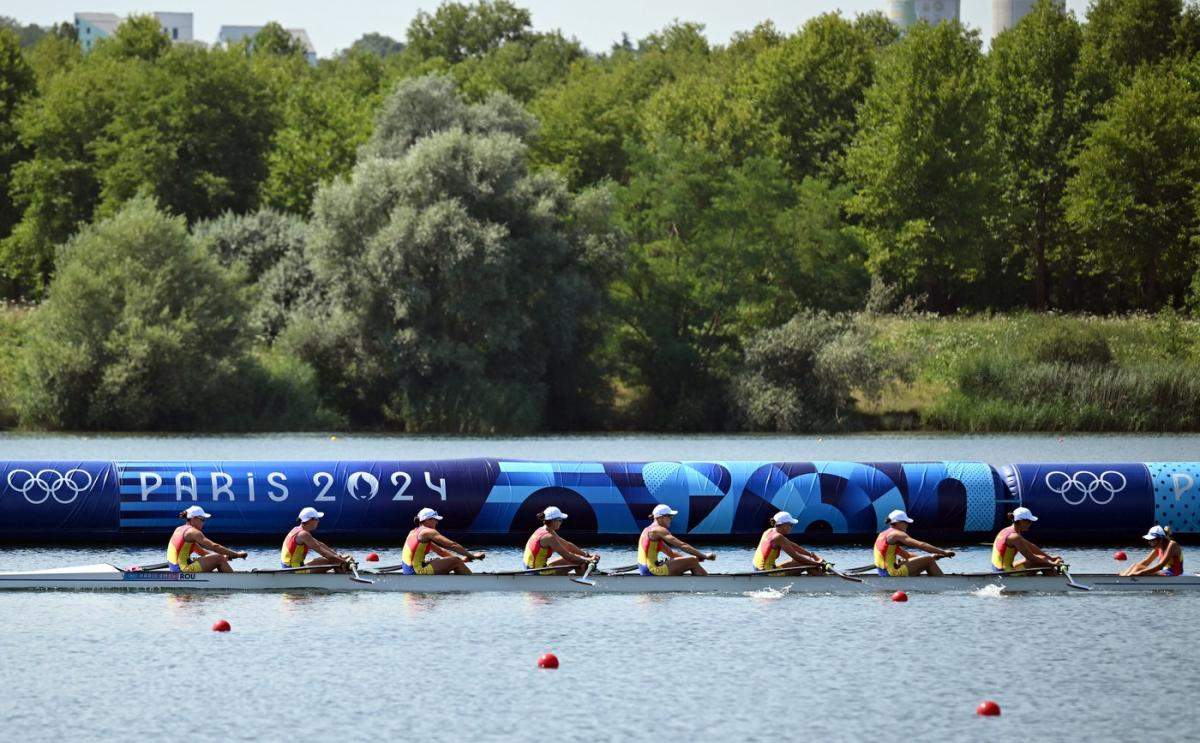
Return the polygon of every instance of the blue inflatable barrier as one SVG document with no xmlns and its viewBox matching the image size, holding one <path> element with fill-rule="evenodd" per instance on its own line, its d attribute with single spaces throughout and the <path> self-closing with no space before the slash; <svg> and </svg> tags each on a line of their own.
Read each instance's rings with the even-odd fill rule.
<svg viewBox="0 0 1200 743">
<path fill-rule="evenodd" d="M 1200 463 L 1072 464 L 1014 464 L 996 468 L 981 462 L 892 463 L 727 461 L 693 462 L 554 462 L 484 459 L 409 461 L 172 462 L 12 461 L 0 463 L 0 542 L 159 541 L 179 522 L 178 512 L 197 502 L 215 516 L 207 530 L 219 538 L 280 540 L 302 507 L 311 505 L 326 513 L 319 533 L 333 541 L 395 542 L 403 538 L 419 508 L 431 505 L 444 515 L 444 531 L 473 542 L 523 543 L 535 525 L 538 511 L 555 504 L 571 515 L 564 528 L 568 537 L 590 541 L 627 541 L 646 526 L 653 505 L 666 502 L 679 512 L 672 531 L 703 541 L 753 541 L 777 510 L 793 512 L 806 542 L 863 541 L 876 535 L 889 511 L 904 508 L 916 521 L 913 533 L 942 541 L 986 540 L 1005 523 L 1005 513 L 1023 503 L 1039 515 L 1039 539 L 1130 542 L 1153 523 L 1170 524 L 1179 535 L 1200 534 Z"/>
</svg>

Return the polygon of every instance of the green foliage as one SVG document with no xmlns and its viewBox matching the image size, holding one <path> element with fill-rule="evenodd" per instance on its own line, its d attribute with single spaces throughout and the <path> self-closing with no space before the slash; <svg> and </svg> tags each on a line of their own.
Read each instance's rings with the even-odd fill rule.
<svg viewBox="0 0 1200 743">
<path fill-rule="evenodd" d="M 99 41 L 95 48 L 95 53 L 102 57 L 117 60 L 140 60 L 144 62 L 151 62 L 159 58 L 172 47 L 172 43 L 162 31 L 162 26 L 153 15 L 133 15 L 124 20 L 111 37 Z"/>
<path fill-rule="evenodd" d="M 875 60 L 880 39 L 872 18 L 851 22 L 836 14 L 824 14 L 807 22 L 798 33 L 758 55 L 748 73 L 755 106 L 782 136 L 776 154 L 787 163 L 792 176 L 798 179 L 819 175 L 840 179 L 842 160 L 855 130 L 856 112 L 874 78 Z"/>
<path fill-rule="evenodd" d="M 822 312 L 805 312 L 797 315 L 784 325 L 758 332 L 747 343 L 743 365 L 737 376 L 734 396 L 738 408 L 750 429 L 782 432 L 828 430 L 844 427 L 856 404 L 851 392 L 858 390 L 875 397 L 885 385 L 904 375 L 904 371 L 881 359 L 871 344 L 873 333 L 866 317 L 830 316 Z"/>
<path fill-rule="evenodd" d="M 1195 267 L 1192 242 L 1197 233 L 1195 185 L 1200 178 L 1200 91 L 1197 80 L 1176 64 L 1139 69 L 1130 85 L 1106 107 L 1105 118 L 1094 126 L 1075 162 L 1078 172 L 1067 189 L 1067 218 L 1085 241 L 1084 267 L 1110 277 L 1109 307 L 1158 306 L 1164 300 L 1182 302 Z"/>
<path fill-rule="evenodd" d="M 1107 337 L 1101 329 L 1093 325 L 1072 325 L 1061 324 L 1053 326 L 1048 332 L 1035 335 L 1030 338 L 1026 349 L 1026 358 L 1033 363 L 1061 364 L 1087 366 L 1104 366 L 1114 363 L 1114 357 Z"/>
<path fill-rule="evenodd" d="M 292 56 L 303 56 L 306 51 L 302 43 L 277 22 L 271 21 L 264 25 L 254 36 L 250 43 L 250 48 L 254 53 L 287 57 Z"/>
<path fill-rule="evenodd" d="M 432 15 L 420 10 L 410 24 L 407 33 L 407 51 L 421 59 L 441 58 L 452 65 L 471 57 L 480 57 L 508 42 L 521 40 L 529 33 L 532 23 L 530 12 L 505 0 L 479 0 L 473 4 L 445 1 Z"/>
<path fill-rule="evenodd" d="M 11 30 L 4 28 L 0 30 L 0 239 L 6 238 L 18 220 L 18 209 L 13 202 L 11 180 L 13 167 L 26 156 L 25 149 L 18 140 L 15 124 L 18 106 L 35 91 L 35 80 L 33 71 L 23 57 L 18 36 Z"/>
<path fill-rule="evenodd" d="M 244 305 L 235 281 L 205 252 L 190 240 L 183 220 L 162 214 L 151 199 L 136 198 L 112 218 L 85 229 L 64 248 L 64 257 L 47 299 L 37 314 L 23 354 L 19 404 L 23 424 L 58 429 L 182 430 L 215 423 L 224 389 L 234 386 L 243 345 L 239 325 Z"/>
<path fill-rule="evenodd" d="M 483 100 L 490 92 L 503 92 L 522 102 L 530 101 L 543 91 L 563 80 L 570 71 L 572 63 L 584 56 L 584 51 L 578 41 L 564 38 L 559 32 L 544 34 L 526 34 L 518 41 L 511 41 L 488 52 L 483 57 L 468 57 L 451 69 L 465 97 L 472 100 Z"/>
<path fill-rule="evenodd" d="M 1102 365 L 1084 366 L 1060 363 L 1024 363 L 1017 360 L 987 356 L 970 359 L 957 369 L 955 389 L 927 413 L 926 420 L 931 425 L 968 431 L 1188 431 L 1200 428 L 1200 382 L 1185 363 L 1151 362 L 1132 369 Z"/>
<path fill-rule="evenodd" d="M 216 219 L 198 224 L 193 228 L 193 236 L 226 267 L 233 268 L 250 283 L 250 308 L 246 318 L 248 329 L 261 339 L 273 340 L 284 327 L 289 317 L 300 308 L 316 305 L 321 295 L 315 285 L 306 250 L 306 225 L 300 218 L 268 209 L 263 209 L 247 215 L 225 214 Z"/>
<path fill-rule="evenodd" d="M 1075 19 L 1048 0 L 1041 0 L 1026 18 L 994 40 L 988 60 L 992 106 L 991 133 L 999 164 L 999 181 L 1004 207 L 995 225 L 1022 277 L 1032 279 L 1034 287 L 1033 306 L 1041 311 L 1051 306 L 1052 274 L 1065 272 L 1073 237 L 1064 217 L 1063 195 L 1073 171 L 1072 159 L 1084 134 L 1081 108 L 1073 85 L 1081 47 L 1081 30 Z"/>
<path fill-rule="evenodd" d="M 403 43 L 389 36 L 375 32 L 371 32 L 363 35 L 352 44 L 347 53 L 354 54 L 361 53 L 372 54 L 381 58 L 385 58 L 403 51 L 405 47 Z"/>
<path fill-rule="evenodd" d="M 349 179 L 323 188 L 316 199 L 309 243 L 316 278 L 329 292 L 328 304 L 317 315 L 297 318 L 284 340 L 317 368 L 323 389 L 352 422 L 362 425 L 385 424 L 409 430 L 526 430 L 576 418 L 575 410 L 548 407 L 548 400 L 572 397 L 556 390 L 578 388 L 576 369 L 586 365 L 591 350 L 581 345 L 580 324 L 601 305 L 604 274 L 612 265 L 611 239 L 587 230 L 600 219 L 575 214 L 580 205 L 594 211 L 596 203 L 577 204 L 558 178 L 528 173 L 521 135 L 530 129 L 528 117 L 512 100 L 496 96 L 484 104 L 466 105 L 446 78 L 403 82 L 384 106 L 375 134 Z"/>
<path fill-rule="evenodd" d="M 1129 82 L 1138 68 L 1161 61 L 1178 50 L 1177 42 L 1186 40 L 1178 34 L 1184 21 L 1182 0 L 1093 0 L 1089 7 L 1082 37 L 1083 42 L 1079 71 L 1080 85 L 1090 106 L 1097 107 L 1114 95 L 1120 87 Z"/>
<path fill-rule="evenodd" d="M 860 115 L 860 127 L 847 156 L 846 171 L 858 188 L 849 210 L 862 219 L 872 272 L 910 293 L 926 293 L 933 307 L 950 310 L 965 301 L 963 286 L 976 279 L 984 263 L 986 224 L 993 205 L 993 161 L 987 139 L 988 97 L 978 35 L 955 23 L 941 23 L 934 27 L 921 23 L 883 52 L 874 85 L 868 90 Z"/>
</svg>

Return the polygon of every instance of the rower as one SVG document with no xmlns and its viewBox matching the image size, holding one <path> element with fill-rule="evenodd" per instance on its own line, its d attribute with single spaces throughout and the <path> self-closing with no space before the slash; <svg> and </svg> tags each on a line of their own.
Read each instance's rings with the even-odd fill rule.
<svg viewBox="0 0 1200 743">
<path fill-rule="evenodd" d="M 823 561 L 819 556 L 795 543 L 787 536 L 798 522 L 789 512 L 780 511 L 771 519 L 769 528 L 764 531 L 753 559 L 754 571 L 772 571 L 787 575 L 824 572 Z M 782 552 L 788 554 L 792 559 L 776 565 L 776 560 Z"/>
<path fill-rule="evenodd" d="M 1149 541 L 1153 550 L 1146 558 L 1119 573 L 1124 576 L 1140 576 L 1147 575 L 1180 576 L 1183 572 L 1183 556 L 1181 546 L 1173 539 L 1170 528 L 1155 524 L 1143 538 Z"/>
<path fill-rule="evenodd" d="M 705 560 L 716 560 L 715 553 L 702 553 L 671 534 L 669 528 L 673 516 L 679 513 L 665 504 L 659 504 L 652 510 L 652 523 L 643 530 L 639 538 L 638 559 L 638 570 L 642 576 L 675 576 L 690 572 L 692 575 L 703 576 L 709 573 L 699 564 Z M 661 563 L 658 558 L 660 551 L 669 558 Z M 688 557 L 680 556 L 672 547 L 687 553 Z"/>
<path fill-rule="evenodd" d="M 337 553 L 313 535 L 325 514 L 310 506 L 302 509 L 298 516 L 298 525 L 293 527 L 286 536 L 281 549 L 281 561 L 284 568 L 306 567 L 314 570 L 303 572 L 326 572 L 330 570 L 337 572 L 347 572 L 351 557 Z M 321 556 L 305 563 L 305 558 L 310 549 Z"/>
<path fill-rule="evenodd" d="M 437 523 L 444 518 L 435 510 L 427 507 L 422 509 L 414 519 L 416 526 L 409 532 L 403 547 L 401 573 L 408 575 L 442 575 L 450 573 L 468 574 L 472 572 L 466 565 L 468 561 L 485 559 L 485 554 L 481 552 L 471 552 L 438 532 Z M 440 556 L 426 561 L 426 556 L 430 550 Z"/>
<path fill-rule="evenodd" d="M 888 514 L 886 521 L 888 528 L 879 534 L 874 544 L 874 563 L 880 575 L 897 577 L 916 576 L 924 573 L 935 577 L 943 574 L 936 561 L 940 557 L 953 557 L 955 553 L 915 539 L 907 534 L 908 527 L 913 521 L 903 510 L 897 509 Z M 930 553 L 929 556 L 915 557 L 903 547 L 908 547 Z"/>
<path fill-rule="evenodd" d="M 550 506 L 537 515 L 542 525 L 535 530 L 527 542 L 524 553 L 524 565 L 526 569 L 545 568 L 571 568 L 566 572 L 582 573 L 588 563 L 596 564 L 599 560 L 599 556 L 582 550 L 576 545 L 562 537 L 558 532 L 568 515 L 555 506 Z M 559 570 L 545 570 L 538 574 L 545 575 L 558 574 Z M 556 552 L 562 556 L 552 561 L 548 559 Z"/>
<path fill-rule="evenodd" d="M 1027 507 L 1019 507 L 1006 515 L 1011 524 L 1001 530 L 994 539 L 991 558 L 993 572 L 1001 573 L 1042 568 L 1041 574 L 1054 574 L 1063 561 L 1061 557 L 1047 554 L 1036 545 L 1024 537 L 1024 533 L 1038 520 Z M 1021 562 L 1013 564 L 1018 553 L 1026 558 Z"/>
<path fill-rule="evenodd" d="M 228 560 L 247 557 L 247 553 L 231 550 L 207 538 L 203 533 L 204 522 L 211 517 L 201 506 L 193 505 L 178 514 L 178 517 L 184 519 L 185 523 L 175 529 L 169 541 L 167 551 L 167 559 L 170 572 L 234 572 Z"/>
</svg>

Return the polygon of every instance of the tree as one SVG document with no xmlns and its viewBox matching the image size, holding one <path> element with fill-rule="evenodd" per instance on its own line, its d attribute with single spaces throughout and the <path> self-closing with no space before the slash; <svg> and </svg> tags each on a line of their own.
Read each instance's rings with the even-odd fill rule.
<svg viewBox="0 0 1200 743">
<path fill-rule="evenodd" d="M 1120 87 L 1130 82 L 1136 70 L 1143 65 L 1155 63 L 1179 51 L 1179 42 L 1187 40 L 1179 35 L 1180 25 L 1187 21 L 1183 14 L 1183 0 L 1093 0 L 1088 9 L 1087 22 L 1083 27 L 1081 57 L 1079 68 L 1079 86 L 1090 109 L 1096 109 L 1115 94 Z"/>
<path fill-rule="evenodd" d="M 977 278 L 984 261 L 988 219 L 993 193 L 992 157 L 988 145 L 988 97 L 979 37 L 956 23 L 918 24 L 901 40 L 885 50 L 859 115 L 859 129 L 847 154 L 846 171 L 857 190 L 848 207 L 862 222 L 869 252 L 868 265 L 872 273 L 910 293 L 927 293 L 934 308 L 951 310 L 963 301 L 960 286 Z"/>
<path fill-rule="evenodd" d="M 445 1 L 432 15 L 420 10 L 410 24 L 406 36 L 408 53 L 422 59 L 440 58 L 453 65 L 471 57 L 480 57 L 508 42 L 523 39 L 529 32 L 532 23 L 529 11 L 518 7 L 507 0 L 480 0 L 473 4 Z"/>
<path fill-rule="evenodd" d="M 373 54 L 381 58 L 386 58 L 402 51 L 405 47 L 403 43 L 387 35 L 371 32 L 363 35 L 353 43 L 348 51 L 352 53 L 366 53 Z"/>
<path fill-rule="evenodd" d="M 1064 213 L 1063 194 L 1073 171 L 1072 162 L 1084 134 L 1081 108 L 1075 93 L 1074 82 L 1081 45 L 1081 30 L 1076 20 L 1048 0 L 1042 0 L 1018 25 L 994 38 L 988 61 L 993 112 L 991 132 L 999 161 L 1003 209 L 998 227 L 1017 260 L 1034 282 L 1033 306 L 1040 311 L 1049 307 L 1051 291 L 1051 262 L 1064 254 L 1071 237 Z"/>
<path fill-rule="evenodd" d="M 470 57 L 452 67 L 451 72 L 457 80 L 464 95 L 471 100 L 481 100 L 492 92 L 503 92 L 523 102 L 528 102 L 544 90 L 556 84 L 566 77 L 574 61 L 584 56 L 584 50 L 577 40 L 564 38 L 559 32 L 544 34 L 529 34 L 516 41 L 506 43 L 480 57 Z"/>
<path fill-rule="evenodd" d="M 1200 178 L 1200 92 L 1196 76 L 1176 63 L 1139 68 L 1130 84 L 1104 108 L 1104 118 L 1095 124 L 1075 162 L 1078 172 L 1069 183 L 1066 195 L 1067 217 L 1085 241 L 1084 266 L 1110 276 L 1116 291 L 1109 295 L 1110 306 L 1117 303 L 1155 310 L 1165 302 L 1181 302 L 1195 266 L 1191 241 L 1197 236 L 1196 183 Z"/>
<path fill-rule="evenodd" d="M 194 238 L 216 257 L 223 266 L 233 269 L 251 285 L 251 302 L 246 319 L 247 329 L 257 337 L 271 341 L 282 331 L 289 317 L 300 308 L 315 304 L 321 299 L 320 291 L 315 284 L 306 249 L 306 224 L 298 217 L 266 208 L 246 215 L 227 213 L 215 219 L 199 223 L 193 229 Z"/>
<path fill-rule="evenodd" d="M 217 422 L 227 389 L 234 384 L 244 348 L 238 321 L 245 308 L 235 280 L 188 237 L 184 220 L 161 213 L 152 199 L 138 197 L 111 218 L 86 228 L 64 248 L 63 260 L 22 352 L 18 399 L 22 421 L 27 425 L 60 429 L 144 430 L 151 429 L 187 430 Z"/>
<path fill-rule="evenodd" d="M 0 239 L 6 238 L 18 220 L 19 211 L 13 201 L 11 190 L 11 173 L 16 164 L 27 156 L 27 151 L 18 140 L 15 124 L 18 108 L 25 99 L 35 91 L 35 80 L 33 71 L 23 57 L 17 35 L 11 29 L 0 29 Z"/>
<path fill-rule="evenodd" d="M 303 56 L 307 51 L 299 39 L 294 36 L 277 22 L 272 21 L 263 26 L 254 36 L 249 47 L 256 54 L 265 54 L 279 56 Z"/>
<path fill-rule="evenodd" d="M 878 39 L 871 32 L 833 12 L 809 20 L 798 33 L 758 56 L 749 72 L 755 106 L 780 134 L 779 147 L 775 154 L 786 162 L 793 177 L 798 180 L 808 176 L 822 176 L 841 180 L 841 160 L 855 132 L 856 112 L 874 78 Z"/>
<path fill-rule="evenodd" d="M 172 43 L 163 32 L 160 22 L 153 15 L 135 15 L 127 18 L 119 25 L 112 37 L 100 41 L 95 48 L 96 54 L 118 60 L 140 60 L 148 62 L 157 59 L 171 48 Z"/>
<path fill-rule="evenodd" d="M 701 26 L 694 24 L 675 24 L 640 41 L 636 51 L 617 51 L 612 57 L 601 60 L 578 59 L 563 83 L 543 92 L 529 107 L 540 122 L 539 136 L 533 144 L 532 159 L 536 165 L 553 168 L 565 176 L 572 188 L 596 184 L 607 179 L 624 183 L 628 178 L 627 142 L 635 145 L 646 141 L 641 126 L 643 105 L 663 84 L 705 64 L 710 51 Z"/>
<path fill-rule="evenodd" d="M 579 409 L 549 403 L 576 399 L 593 352 L 585 343 L 602 305 L 605 278 L 614 267 L 615 239 L 604 224 L 602 201 L 573 197 L 556 176 L 528 172 L 522 138 L 534 124 L 516 102 L 500 95 L 478 105 L 465 104 L 447 79 L 429 77 L 403 81 L 382 109 L 375 134 L 349 177 L 322 188 L 315 201 L 309 244 L 314 275 L 330 294 L 325 310 L 296 318 L 283 340 L 317 367 L 324 389 L 353 422 L 364 425 L 387 424 L 409 430 L 495 431 L 578 424 Z"/>
<path fill-rule="evenodd" d="M 227 210 L 246 211 L 257 207 L 259 186 L 266 174 L 266 158 L 274 123 L 265 89 L 251 73 L 248 61 L 234 50 L 206 50 L 190 46 L 176 46 L 153 65 L 141 65 L 120 84 L 114 114 L 101 139 L 91 145 L 96 154 L 101 187 L 99 208 L 102 214 L 112 214 L 127 200 L 142 191 L 154 194 L 165 208 L 192 221 L 216 216 Z"/>
</svg>

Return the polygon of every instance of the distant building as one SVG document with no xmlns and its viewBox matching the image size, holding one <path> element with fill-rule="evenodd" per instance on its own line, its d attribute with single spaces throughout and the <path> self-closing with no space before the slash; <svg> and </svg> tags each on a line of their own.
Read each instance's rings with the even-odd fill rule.
<svg viewBox="0 0 1200 743">
<path fill-rule="evenodd" d="M 225 25 L 220 28 L 218 35 L 218 43 L 229 44 L 236 43 L 246 39 L 251 39 L 265 27 L 263 26 L 243 26 Z M 305 59 L 311 64 L 317 64 L 317 53 L 305 29 L 299 28 L 284 29 L 302 46 Z"/>
<path fill-rule="evenodd" d="M 993 0 L 993 33 L 998 34 L 1014 26 L 1023 18 L 1031 12 L 1037 0 Z M 1061 8 L 1065 8 L 1065 0 L 1053 0 Z"/>
<path fill-rule="evenodd" d="M 889 16 L 893 23 L 903 29 L 911 26 L 920 21 L 924 21 L 934 25 L 943 21 L 958 21 L 960 17 L 960 0 L 890 0 L 889 7 Z"/>
<path fill-rule="evenodd" d="M 90 52 L 97 42 L 114 34 L 124 19 L 112 13 L 74 13 L 74 19 L 79 42 L 84 52 Z M 151 14 L 159 21 L 165 35 L 175 43 L 193 42 L 193 13 L 161 12 Z"/>
</svg>

